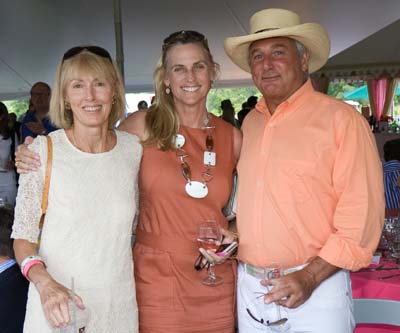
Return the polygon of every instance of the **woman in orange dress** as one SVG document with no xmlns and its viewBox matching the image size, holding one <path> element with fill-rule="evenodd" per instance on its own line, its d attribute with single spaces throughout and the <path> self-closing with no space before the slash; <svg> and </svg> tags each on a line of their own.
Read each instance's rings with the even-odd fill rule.
<svg viewBox="0 0 400 333">
<path fill-rule="evenodd" d="M 134 112 L 119 128 L 137 135 L 142 139 L 144 150 L 139 179 L 140 197 L 140 214 L 134 251 L 135 274 L 139 312 L 139 329 L 141 333 L 155 333 L 159 332 L 178 333 L 196 332 L 230 333 L 234 332 L 235 294 L 235 263 L 230 259 L 215 267 L 216 275 L 223 277 L 223 283 L 217 286 L 205 286 L 201 281 L 206 275 L 206 270 L 196 271 L 193 264 L 199 253 L 197 240 L 198 224 L 207 220 L 216 220 L 223 230 L 228 228 L 228 224 L 221 211 L 229 197 L 232 185 L 232 175 L 239 155 L 241 143 L 241 133 L 230 124 L 208 113 L 206 107 L 207 95 L 216 76 L 218 65 L 214 62 L 205 37 L 196 31 L 179 31 L 164 40 L 161 59 L 155 71 L 156 101 L 148 112 Z M 229 242 L 234 238 L 225 231 Z M 186 169 L 187 165 L 190 169 L 190 176 Z"/>
</svg>

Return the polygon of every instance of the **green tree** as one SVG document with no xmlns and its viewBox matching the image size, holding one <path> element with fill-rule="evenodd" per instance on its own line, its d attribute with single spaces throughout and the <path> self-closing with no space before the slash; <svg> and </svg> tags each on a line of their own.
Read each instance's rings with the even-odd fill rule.
<svg viewBox="0 0 400 333">
<path fill-rule="evenodd" d="M 12 100 L 8 101 L 4 101 L 4 103 L 7 107 L 9 113 L 15 113 L 17 116 L 17 118 L 21 115 L 25 113 L 28 109 L 29 105 L 29 101 L 27 100 Z"/>
<path fill-rule="evenodd" d="M 220 107 L 221 101 L 226 99 L 230 99 L 234 108 L 236 113 L 242 109 L 242 104 L 247 101 L 248 97 L 254 95 L 260 97 L 261 95 L 258 90 L 254 87 L 242 87 L 238 88 L 216 88 L 211 90 L 208 95 L 207 102 L 207 110 L 217 116 L 219 116 L 223 113 Z"/>
<path fill-rule="evenodd" d="M 366 83 L 361 81 L 359 82 L 349 83 L 342 80 L 341 81 L 335 82 L 330 82 L 328 89 L 328 95 L 332 96 L 338 99 L 343 99 L 344 92 L 345 93 L 351 91 L 360 87 Z"/>
</svg>

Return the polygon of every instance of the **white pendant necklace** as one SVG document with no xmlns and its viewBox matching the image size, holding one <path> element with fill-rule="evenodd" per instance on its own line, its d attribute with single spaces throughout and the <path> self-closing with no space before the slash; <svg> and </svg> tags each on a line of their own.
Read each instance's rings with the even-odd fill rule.
<svg viewBox="0 0 400 333">
<path fill-rule="evenodd" d="M 183 148 L 187 139 L 182 134 L 178 133 L 175 139 L 176 155 L 180 160 L 183 177 L 186 179 L 185 191 L 190 197 L 198 199 L 205 198 L 208 194 L 209 190 L 208 189 L 207 183 L 212 180 L 211 168 L 216 165 L 216 153 L 212 151 L 214 144 L 213 136 L 212 136 L 215 126 L 209 126 L 210 119 L 208 113 L 202 129 L 206 132 L 206 139 L 205 141 L 206 151 L 204 151 L 203 162 L 206 168 L 202 175 L 202 181 L 192 180 L 190 167 L 186 160 L 189 156 Z"/>
</svg>

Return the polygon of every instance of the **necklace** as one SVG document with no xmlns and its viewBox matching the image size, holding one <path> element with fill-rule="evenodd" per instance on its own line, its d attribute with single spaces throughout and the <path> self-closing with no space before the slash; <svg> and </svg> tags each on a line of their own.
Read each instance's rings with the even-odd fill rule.
<svg viewBox="0 0 400 333">
<path fill-rule="evenodd" d="M 213 131 L 215 126 L 210 125 L 210 118 L 208 112 L 201 129 L 206 132 L 205 145 L 206 150 L 204 151 L 203 158 L 203 162 L 205 169 L 202 173 L 202 180 L 200 181 L 192 180 L 190 167 L 186 159 L 190 157 L 183 148 L 187 139 L 182 134 L 178 133 L 176 136 L 175 144 L 176 148 L 176 154 L 180 161 L 182 174 L 186 181 L 185 191 L 191 198 L 205 198 L 208 194 L 208 188 L 207 184 L 212 180 L 213 176 L 211 172 L 213 167 L 216 165 L 216 154 L 213 150 L 214 146 Z"/>
<path fill-rule="evenodd" d="M 106 144 L 104 148 L 98 151 L 93 151 L 89 148 L 83 148 L 83 144 L 79 142 L 78 141 L 75 137 L 75 133 L 73 129 L 73 127 L 70 133 L 71 133 L 71 143 L 80 151 L 94 154 L 106 152 L 112 149 L 113 143 L 113 138 L 114 134 L 113 131 L 108 130 L 107 132 L 108 142 L 106 142 Z"/>
</svg>

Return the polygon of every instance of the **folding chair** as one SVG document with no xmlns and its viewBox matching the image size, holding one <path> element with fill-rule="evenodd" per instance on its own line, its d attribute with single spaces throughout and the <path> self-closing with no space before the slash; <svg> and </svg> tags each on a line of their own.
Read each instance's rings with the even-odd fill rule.
<svg viewBox="0 0 400 333">
<path fill-rule="evenodd" d="M 386 324 L 391 325 L 400 326 L 400 301 L 379 299 L 354 299 L 354 312 L 355 320 L 357 324 Z"/>
</svg>

